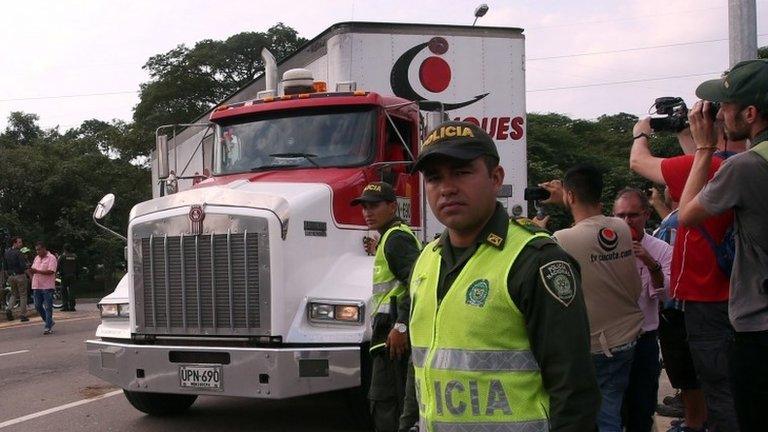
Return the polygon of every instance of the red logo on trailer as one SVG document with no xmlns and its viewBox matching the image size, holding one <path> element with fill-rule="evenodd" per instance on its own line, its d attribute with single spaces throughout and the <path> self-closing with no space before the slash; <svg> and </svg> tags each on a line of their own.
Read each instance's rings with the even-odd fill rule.
<svg viewBox="0 0 768 432">
<path fill-rule="evenodd" d="M 434 37 L 427 42 L 419 44 L 409 49 L 398 58 L 391 70 L 390 83 L 394 94 L 405 99 L 420 101 L 429 100 L 414 89 L 410 81 L 408 72 L 413 61 L 418 54 L 426 48 L 433 54 L 424 59 L 420 64 L 418 74 L 419 82 L 423 88 L 432 93 L 441 93 L 448 88 L 452 80 L 452 70 L 447 61 L 441 56 L 449 51 L 449 45 L 446 39 L 442 37 Z M 521 140 L 524 135 L 524 120 L 522 116 L 479 117 L 468 116 L 464 117 L 455 117 L 453 120 L 471 122 L 485 130 L 494 140 Z M 445 102 L 442 107 L 447 111 L 469 106 L 481 100 L 491 93 L 485 93 L 475 96 L 469 100 L 455 103 Z"/>
<path fill-rule="evenodd" d="M 441 37 L 434 37 L 430 41 L 419 44 L 409 49 L 398 58 L 391 70 L 390 83 L 394 94 L 403 98 L 416 101 L 424 101 L 430 99 L 419 94 L 413 87 L 409 80 L 408 71 L 414 59 L 424 48 L 428 48 L 433 55 L 423 60 L 419 68 L 419 82 L 427 90 L 433 93 L 440 93 L 447 89 L 451 81 L 452 75 L 450 66 L 441 56 L 448 51 L 449 45 L 446 39 Z M 484 93 L 466 101 L 454 103 L 443 103 L 444 110 L 452 110 L 470 105 L 486 97 L 490 93 Z"/>
</svg>

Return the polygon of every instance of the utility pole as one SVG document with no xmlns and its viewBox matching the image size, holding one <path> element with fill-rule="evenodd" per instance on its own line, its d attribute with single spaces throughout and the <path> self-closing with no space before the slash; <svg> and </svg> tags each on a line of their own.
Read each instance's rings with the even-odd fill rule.
<svg viewBox="0 0 768 432">
<path fill-rule="evenodd" d="M 755 0 L 729 0 L 729 63 L 730 67 L 741 61 L 755 59 L 757 55 L 756 5 Z"/>
</svg>

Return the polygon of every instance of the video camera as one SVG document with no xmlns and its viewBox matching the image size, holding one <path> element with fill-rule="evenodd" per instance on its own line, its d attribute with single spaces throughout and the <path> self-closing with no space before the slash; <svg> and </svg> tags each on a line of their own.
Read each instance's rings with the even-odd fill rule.
<svg viewBox="0 0 768 432">
<path fill-rule="evenodd" d="M 678 133 L 689 127 L 688 118 L 688 109 L 682 98 L 678 97 L 660 97 L 655 100 L 654 105 L 655 111 L 650 113 L 660 116 L 650 118 L 650 125 L 653 131 L 658 132 L 669 132 Z M 714 123 L 721 104 L 715 102 L 711 102 L 709 114 Z"/>
<path fill-rule="evenodd" d="M 526 187 L 524 191 L 524 200 L 534 203 L 534 207 L 537 211 L 537 217 L 542 219 L 545 215 L 545 213 L 542 206 L 540 202 L 549 199 L 551 195 L 549 191 L 543 188 L 538 186 L 532 187 Z"/>
</svg>

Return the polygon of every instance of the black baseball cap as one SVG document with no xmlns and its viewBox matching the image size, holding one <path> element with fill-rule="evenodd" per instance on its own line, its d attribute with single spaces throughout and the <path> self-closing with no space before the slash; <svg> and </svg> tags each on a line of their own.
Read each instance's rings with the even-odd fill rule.
<svg viewBox="0 0 768 432">
<path fill-rule="evenodd" d="M 363 202 L 378 202 L 382 201 L 393 202 L 397 200 L 392 186 L 384 182 L 374 182 L 368 184 L 363 190 L 362 195 L 352 200 L 351 205 L 357 205 Z"/>
<path fill-rule="evenodd" d="M 748 105 L 754 105 L 761 109 L 768 108 L 768 59 L 758 59 L 739 62 L 722 78 L 706 81 L 699 85 L 695 92 L 698 98 L 714 102 L 733 102 Z"/>
<path fill-rule="evenodd" d="M 417 159 L 413 167 L 413 171 L 419 171 L 423 170 L 426 162 L 439 155 L 469 161 L 481 156 L 486 155 L 499 159 L 498 152 L 494 141 L 483 129 L 473 123 L 453 121 L 443 123 L 431 131 L 423 142 Z"/>
</svg>

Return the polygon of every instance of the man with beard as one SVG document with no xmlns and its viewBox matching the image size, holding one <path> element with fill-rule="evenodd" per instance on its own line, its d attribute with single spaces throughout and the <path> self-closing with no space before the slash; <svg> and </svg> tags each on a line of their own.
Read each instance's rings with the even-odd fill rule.
<svg viewBox="0 0 768 432">
<path fill-rule="evenodd" d="M 551 192 L 551 198 L 544 203 L 559 203 L 565 206 L 574 218 L 573 227 L 556 231 L 553 235 L 563 249 L 576 259 L 581 269 L 582 283 L 590 328 L 592 358 L 602 398 L 597 423 L 600 432 L 622 432 L 621 410 L 624 394 L 629 382 L 630 371 L 638 338 L 643 322 L 643 314 L 638 303 L 641 291 L 641 280 L 636 267 L 630 228 L 622 219 L 603 216 L 600 198 L 603 188 L 602 174 L 594 165 L 582 164 L 570 168 L 564 175 L 562 182 L 555 180 L 539 185 Z"/>
<path fill-rule="evenodd" d="M 704 82 L 696 89 L 696 95 L 704 100 L 696 103 L 689 114 L 692 135 L 697 146 L 693 166 L 680 201 L 679 220 L 683 226 L 696 226 L 712 216 L 733 210 L 735 214 L 735 257 L 730 280 L 729 319 L 736 333 L 731 367 L 734 397 L 739 425 L 742 432 L 764 430 L 764 411 L 768 403 L 768 225 L 766 221 L 768 210 L 765 188 L 768 183 L 768 59 L 739 62 L 724 78 Z M 708 184 L 707 173 L 718 140 L 710 116 L 711 102 L 721 102 L 717 117 L 724 122 L 727 137 L 731 140 L 750 139 L 750 150 L 728 159 Z"/>
</svg>

